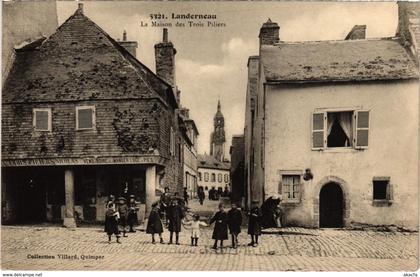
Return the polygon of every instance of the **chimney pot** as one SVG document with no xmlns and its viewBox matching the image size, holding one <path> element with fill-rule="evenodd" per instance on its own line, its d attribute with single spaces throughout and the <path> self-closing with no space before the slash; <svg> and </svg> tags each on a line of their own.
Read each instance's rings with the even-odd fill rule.
<svg viewBox="0 0 420 277">
<path fill-rule="evenodd" d="M 83 3 L 78 3 L 78 9 L 82 14 L 83 12 Z"/>
<path fill-rule="evenodd" d="M 165 28 L 163 30 L 163 42 L 166 43 L 168 42 L 168 30 L 169 29 Z"/>
<path fill-rule="evenodd" d="M 123 41 L 127 41 L 127 33 L 125 29 L 123 32 Z"/>
<path fill-rule="evenodd" d="M 270 18 L 268 18 L 267 22 L 263 24 L 260 30 L 259 39 L 260 37 L 260 45 L 272 45 L 279 42 L 280 41 L 279 36 L 279 30 L 280 28 L 276 22 L 272 22 Z"/>
</svg>

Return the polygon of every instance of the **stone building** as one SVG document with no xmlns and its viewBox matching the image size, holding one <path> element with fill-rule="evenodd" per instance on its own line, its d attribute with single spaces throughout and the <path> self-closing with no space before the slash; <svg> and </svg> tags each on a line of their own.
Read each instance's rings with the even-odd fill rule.
<svg viewBox="0 0 420 277">
<path fill-rule="evenodd" d="M 186 108 L 180 108 L 180 117 L 182 121 L 183 126 L 185 129 L 184 133 L 183 156 L 184 161 L 183 165 L 184 183 L 184 187 L 186 187 L 190 197 L 197 197 L 197 188 L 198 184 L 197 182 L 198 170 L 197 163 L 198 165 L 197 152 L 197 138 L 199 134 L 197 127 L 194 120 L 190 118 L 189 114 L 189 110 Z"/>
<path fill-rule="evenodd" d="M 217 111 L 214 117 L 214 130 L 211 134 L 210 143 L 210 155 L 211 155 L 216 159 L 220 161 L 224 161 L 225 157 L 225 145 L 226 137 L 225 139 L 224 121 L 224 117 L 221 111 L 221 107 L 220 100 L 218 102 Z"/>
<path fill-rule="evenodd" d="M 216 190 L 220 188 L 223 190 L 227 187 L 231 192 L 230 179 L 230 163 L 226 161 L 221 162 L 211 155 L 206 154 L 202 155 L 198 154 L 198 165 L 197 163 L 198 170 L 198 185 L 204 188 L 206 187 L 210 190 L 213 186 Z"/>
<path fill-rule="evenodd" d="M 2 201 L 3 205 L 2 222 L 63 221 L 65 226 L 75 226 L 75 218 L 87 221 L 103 220 L 106 199 L 110 195 L 123 196 L 133 194 L 140 203 L 140 217 L 144 216 L 163 187 L 168 186 L 173 191 L 182 192 L 183 176 L 183 136 L 180 131 L 178 112 L 179 103 L 176 96 L 174 56 L 176 52 L 165 30 L 163 41 L 155 46 L 156 60 L 156 74 L 136 59 L 130 51 L 124 48 L 126 39 L 121 45 L 83 14 L 83 5 L 79 3 L 79 8 L 50 37 L 15 48 L 15 59 L 2 92 Z"/>
<path fill-rule="evenodd" d="M 243 206 L 245 206 L 243 202 L 245 194 L 245 190 L 246 188 L 244 180 L 244 171 L 245 173 L 244 166 L 245 159 L 244 150 L 244 135 L 234 135 L 232 138 L 232 144 L 230 149 L 231 161 L 230 173 L 231 179 L 231 187 L 232 189 L 231 194 L 231 198 L 233 202 L 239 203 Z"/>
<path fill-rule="evenodd" d="M 283 224 L 313 227 L 346 227 L 358 224 L 397 225 L 418 230 L 419 140 L 419 75 L 418 69 L 419 3 L 399 2 L 399 26 L 395 37 L 372 39 L 365 39 L 365 26 L 356 26 L 345 40 L 330 41 L 285 42 L 280 40 L 278 24 L 270 21 L 263 24 L 260 33 L 260 48 L 258 57 L 250 57 L 248 65 L 248 84 L 245 127 L 245 164 L 248 189 L 248 203 L 260 203 L 273 194 L 282 194 Z"/>
</svg>

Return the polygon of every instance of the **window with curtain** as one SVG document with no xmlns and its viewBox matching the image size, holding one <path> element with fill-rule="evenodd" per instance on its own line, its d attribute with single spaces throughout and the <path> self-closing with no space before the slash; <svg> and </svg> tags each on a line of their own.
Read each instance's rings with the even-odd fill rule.
<svg viewBox="0 0 420 277">
<path fill-rule="evenodd" d="M 218 182 L 221 183 L 222 183 L 222 175 L 220 172 L 218 175 Z"/>
<path fill-rule="evenodd" d="M 206 172 L 204 174 L 204 181 L 207 182 L 209 181 L 209 174 L 210 173 Z"/>
<path fill-rule="evenodd" d="M 353 112 L 327 112 L 327 127 L 326 131 L 327 141 L 327 147 L 351 147 L 353 139 Z"/>
</svg>

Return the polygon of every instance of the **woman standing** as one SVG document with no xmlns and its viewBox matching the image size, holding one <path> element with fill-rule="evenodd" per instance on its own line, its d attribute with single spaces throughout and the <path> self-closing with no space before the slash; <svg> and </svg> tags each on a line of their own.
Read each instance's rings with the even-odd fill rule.
<svg viewBox="0 0 420 277">
<path fill-rule="evenodd" d="M 160 243 L 163 244 L 163 237 L 162 239 L 163 227 L 162 222 L 159 213 L 158 202 L 156 202 L 152 204 L 152 209 L 149 215 L 146 231 L 147 234 L 151 234 L 152 236 L 152 243 L 155 244 L 155 239 L 154 234 L 158 234 L 160 239 Z"/>
</svg>

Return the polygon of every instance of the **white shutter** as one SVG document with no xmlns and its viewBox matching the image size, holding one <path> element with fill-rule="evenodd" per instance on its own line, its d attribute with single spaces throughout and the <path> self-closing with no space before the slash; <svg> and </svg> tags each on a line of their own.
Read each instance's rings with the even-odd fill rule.
<svg viewBox="0 0 420 277">
<path fill-rule="evenodd" d="M 354 142 L 355 148 L 363 149 L 368 147 L 369 142 L 369 138 L 370 116 L 370 112 L 365 110 L 360 110 L 355 112 L 355 131 Z"/>
<path fill-rule="evenodd" d="M 325 132 L 326 118 L 326 114 L 322 112 L 323 113 L 313 113 L 312 116 L 312 148 L 313 150 L 317 150 L 324 149 L 325 145 Z"/>
</svg>

